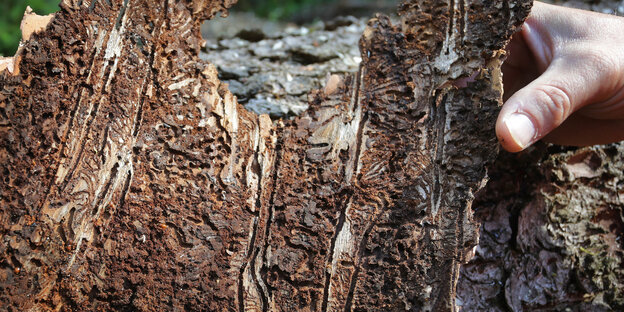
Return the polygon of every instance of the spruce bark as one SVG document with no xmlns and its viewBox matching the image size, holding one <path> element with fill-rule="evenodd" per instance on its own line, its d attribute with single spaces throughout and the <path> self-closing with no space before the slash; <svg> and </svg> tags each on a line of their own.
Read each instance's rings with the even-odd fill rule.
<svg viewBox="0 0 624 312">
<path fill-rule="evenodd" d="M 63 0 L 60 10 L 48 24 L 24 41 L 11 65 L 0 74 L 0 205 L 0 278 L 2 306 L 14 311 L 188 310 L 195 311 L 456 311 L 456 290 L 461 264 L 471 259 L 480 232 L 470 207 L 476 192 L 485 185 L 486 168 L 497 157 L 497 141 L 492 131 L 502 99 L 501 65 L 505 57 L 504 47 L 530 10 L 531 1 L 448 0 L 442 1 L 411 0 L 399 5 L 400 23 L 394 26 L 386 16 L 372 18 L 360 41 L 362 61 L 357 75 L 332 76 L 325 88 L 311 93 L 310 110 L 293 120 L 275 120 L 246 111 L 218 78 L 216 68 L 198 57 L 202 44 L 200 22 L 226 10 L 234 0 L 201 0 L 192 2 L 132 0 L 91 1 Z"/>
</svg>

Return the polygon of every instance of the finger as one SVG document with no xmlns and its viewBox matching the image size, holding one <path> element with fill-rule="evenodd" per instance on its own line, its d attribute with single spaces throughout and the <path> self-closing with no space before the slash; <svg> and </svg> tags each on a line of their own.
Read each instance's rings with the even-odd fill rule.
<svg viewBox="0 0 624 312">
<path fill-rule="evenodd" d="M 523 67 L 515 67 L 510 64 L 503 64 L 502 69 L 503 74 L 504 96 L 504 101 L 506 101 L 515 93 L 527 85 L 538 77 L 540 73 L 536 70 L 531 68 L 530 65 L 526 65 Z"/>
<path fill-rule="evenodd" d="M 538 77 L 541 72 L 537 67 L 537 63 L 533 54 L 526 42 L 524 33 L 527 29 L 524 30 L 515 34 L 512 38 L 506 48 L 507 58 L 502 67 L 504 87 L 504 100 L 506 101 L 509 97 L 536 78 Z"/>
<path fill-rule="evenodd" d="M 515 68 L 525 68 L 535 63 L 535 60 L 530 49 L 525 40 L 525 36 L 522 30 L 512 36 L 512 38 L 506 48 L 507 58 L 505 61 L 505 64 Z M 523 27 L 524 31 L 527 30 Z"/>
<path fill-rule="evenodd" d="M 593 93 L 598 87 L 594 85 L 598 82 L 590 75 L 586 75 L 583 71 L 586 66 L 582 65 L 582 60 L 566 59 L 555 59 L 547 70 L 538 78 L 511 96 L 502 109 L 497 122 L 496 131 L 502 146 L 510 152 L 518 152 L 526 148 L 542 138 L 564 122 L 569 116 L 586 102 L 588 94 Z"/>
<path fill-rule="evenodd" d="M 579 114 L 573 114 L 560 126 L 554 130 L 544 138 L 544 141 L 560 145 L 575 146 L 587 146 L 599 144 L 607 144 L 624 140 L 624 120 L 613 120 L 595 119 Z"/>
<path fill-rule="evenodd" d="M 502 146 L 509 151 L 514 152 L 520 151 L 548 135 L 548 139 L 555 140 L 560 143 L 578 145 L 615 141 L 621 139 L 621 125 L 616 119 L 624 114 L 621 103 L 623 96 L 621 91 L 622 81 L 621 69 L 623 65 L 620 50 L 613 48 L 612 42 L 619 42 L 620 38 L 601 37 L 596 41 L 596 33 L 607 29 L 609 33 L 616 33 L 611 28 L 621 24 L 621 20 L 616 21 L 602 15 L 592 15 L 583 11 L 565 9 L 536 2 L 533 12 L 523 27 L 521 34 L 534 60 L 533 66 L 544 73 L 535 80 L 519 90 L 508 99 L 503 107 L 496 126 L 496 131 Z M 510 84 L 504 89 L 513 91 L 521 81 L 510 76 Z M 556 131 L 572 114 L 580 109 L 584 110 L 577 115 L 584 116 L 573 119 Z M 579 127 L 576 131 L 571 126 Z M 603 38 L 612 39 L 606 42 Z"/>
</svg>

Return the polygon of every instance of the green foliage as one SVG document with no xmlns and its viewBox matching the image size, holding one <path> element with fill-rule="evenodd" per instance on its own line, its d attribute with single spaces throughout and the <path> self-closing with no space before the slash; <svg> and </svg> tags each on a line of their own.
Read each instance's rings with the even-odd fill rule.
<svg viewBox="0 0 624 312">
<path fill-rule="evenodd" d="M 20 24 L 23 14 L 27 6 L 30 6 L 37 14 L 44 15 L 57 11 L 59 9 L 58 4 L 61 0 L 3 0 L 3 7 L 0 11 L 0 55 L 9 56 L 14 55 L 21 37 Z"/>
<path fill-rule="evenodd" d="M 239 0 L 239 1 L 235 8 L 245 11 L 253 11 L 259 16 L 274 20 L 285 20 L 295 13 L 303 12 L 314 7 L 317 7 L 326 3 L 330 3 L 337 0 Z"/>
</svg>

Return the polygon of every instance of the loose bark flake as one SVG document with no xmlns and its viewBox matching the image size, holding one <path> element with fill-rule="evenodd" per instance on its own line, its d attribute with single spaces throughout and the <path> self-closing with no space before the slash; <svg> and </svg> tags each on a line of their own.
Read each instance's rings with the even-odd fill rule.
<svg viewBox="0 0 624 312">
<path fill-rule="evenodd" d="M 229 8 L 234 1 L 155 2 L 146 0 L 98 1 L 66 1 L 45 30 L 24 41 L 14 61 L 18 71 L 3 71 L 0 77 L 0 154 L 1 186 L 0 302 L 10 310 L 103 310 L 294 311 L 379 310 L 453 311 L 460 264 L 468 260 L 479 235 L 470 207 L 474 193 L 484 184 L 485 168 L 496 155 L 497 143 L 492 131 L 502 94 L 500 66 L 504 58 L 503 47 L 530 10 L 530 1 L 483 1 L 479 0 L 407 1 L 400 6 L 401 24 L 394 26 L 386 16 L 372 18 L 360 42 L 363 60 L 357 75 L 331 78 L 328 87 L 311 94 L 311 109 L 292 121 L 272 122 L 268 116 L 252 114 L 240 106 L 218 77 L 213 66 L 197 58 L 202 41 L 198 31 L 201 21 Z"/>
</svg>

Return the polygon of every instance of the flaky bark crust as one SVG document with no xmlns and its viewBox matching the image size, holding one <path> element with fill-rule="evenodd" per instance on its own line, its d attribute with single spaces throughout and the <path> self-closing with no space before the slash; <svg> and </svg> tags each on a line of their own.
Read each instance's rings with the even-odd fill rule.
<svg viewBox="0 0 624 312">
<path fill-rule="evenodd" d="M 494 159 L 498 145 L 492 131 L 502 96 L 500 67 L 504 57 L 503 47 L 528 13 L 531 1 L 407 1 L 399 7 L 403 22 L 397 26 L 381 15 L 371 20 L 360 42 L 363 60 L 357 75 L 332 78 L 331 86 L 311 94 L 311 109 L 293 121 L 276 121 L 247 112 L 219 80 L 213 66 L 198 59 L 200 22 L 231 6 L 233 1 L 156 2 L 144 0 L 104 1 L 65 1 L 47 28 L 24 42 L 16 59 L 16 72 L 2 72 L 0 98 L 1 241 L 0 302 L 10 310 L 103 310 L 292 311 L 296 310 L 455 311 L 455 292 L 460 263 L 469 259 L 479 233 L 470 208 L 474 192 L 483 186 L 486 166 Z"/>
</svg>

